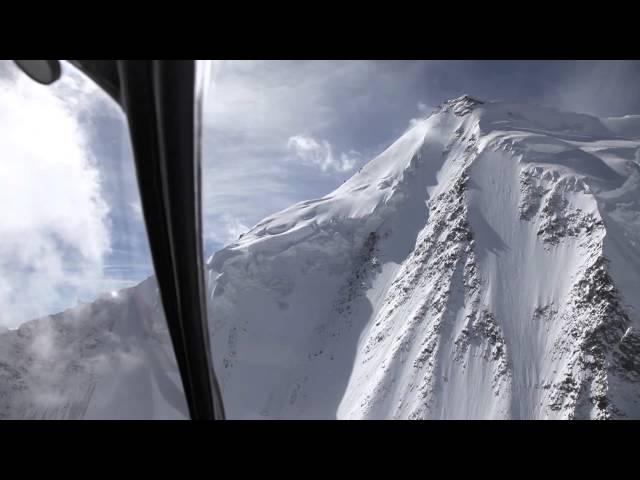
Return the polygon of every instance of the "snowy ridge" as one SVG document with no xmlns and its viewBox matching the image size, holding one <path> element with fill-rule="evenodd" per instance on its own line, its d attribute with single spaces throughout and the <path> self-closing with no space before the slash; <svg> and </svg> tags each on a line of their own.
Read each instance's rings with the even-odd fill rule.
<svg viewBox="0 0 640 480">
<path fill-rule="evenodd" d="M 186 406 L 166 325 L 162 317 L 154 280 L 148 279 L 135 287 L 120 291 L 116 297 L 108 295 L 89 304 L 79 306 L 61 313 L 26 323 L 0 335 L 0 419 L 124 419 L 185 418 Z"/>
<path fill-rule="evenodd" d="M 640 418 L 640 301 L 635 293 L 640 280 L 640 141 L 635 133 L 637 118 L 607 119 L 537 107 L 486 102 L 464 96 L 441 105 L 330 195 L 294 205 L 263 220 L 231 245 L 214 254 L 208 263 L 212 348 L 229 418 Z M 126 386 L 147 385 L 131 398 L 134 416 L 184 417 L 185 411 L 175 365 L 151 280 L 112 298 L 31 323 L 24 327 L 36 330 L 49 323 L 63 340 L 44 356 L 67 350 L 65 369 L 49 376 L 63 390 L 66 403 L 34 393 L 43 381 L 26 350 L 25 335 L 15 331 L 0 334 L 0 370 L 6 386 L 0 393 L 0 415 L 11 418 L 27 416 L 91 418 L 117 415 L 116 400 Z M 132 352 L 140 360 L 133 366 L 116 359 Z M 110 366 L 107 373 L 95 366 L 99 357 Z M 83 374 L 69 373 L 77 364 Z M 142 301 L 148 307 L 130 310 Z"/>
</svg>

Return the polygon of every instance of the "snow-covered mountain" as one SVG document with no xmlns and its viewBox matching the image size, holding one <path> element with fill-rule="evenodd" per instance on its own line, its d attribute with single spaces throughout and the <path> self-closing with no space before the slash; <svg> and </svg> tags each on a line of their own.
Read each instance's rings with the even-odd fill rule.
<svg viewBox="0 0 640 480">
<path fill-rule="evenodd" d="M 208 260 L 208 271 L 213 355 L 229 418 L 543 418 L 640 418 L 640 185 L 640 116 L 602 119 L 540 107 L 482 102 L 466 96 L 445 103 L 427 118 L 414 123 L 410 130 L 334 192 L 320 199 L 303 202 L 267 218 Z M 186 409 L 153 278 L 131 289 L 0 334 L 0 418 L 184 418 Z"/>
</svg>

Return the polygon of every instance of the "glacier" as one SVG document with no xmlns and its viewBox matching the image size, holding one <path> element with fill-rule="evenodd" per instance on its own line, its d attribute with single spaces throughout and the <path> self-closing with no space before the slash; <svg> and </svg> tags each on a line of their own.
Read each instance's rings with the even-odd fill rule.
<svg viewBox="0 0 640 480">
<path fill-rule="evenodd" d="M 208 305 L 213 357 L 229 419 L 601 419 L 640 418 L 640 265 L 640 116 L 602 118 L 537 106 L 482 101 L 466 95 L 442 104 L 427 117 L 417 121 L 394 143 L 333 192 L 321 198 L 302 202 L 266 218 L 207 260 Z M 187 418 L 186 406 L 154 278 L 138 285 L 0 334 L 0 418 Z"/>
</svg>

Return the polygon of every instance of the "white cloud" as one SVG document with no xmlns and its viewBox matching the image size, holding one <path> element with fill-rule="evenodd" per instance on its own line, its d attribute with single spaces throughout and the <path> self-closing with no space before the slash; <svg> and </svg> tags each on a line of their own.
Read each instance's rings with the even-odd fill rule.
<svg viewBox="0 0 640 480">
<path fill-rule="evenodd" d="M 250 228 L 237 218 L 230 214 L 225 213 L 217 216 L 211 223 L 215 222 L 216 228 L 210 230 L 204 233 L 207 235 L 207 239 L 222 245 L 226 245 L 238 240 L 240 235 L 247 232 Z"/>
<path fill-rule="evenodd" d="M 211 65 L 211 81 L 204 110 L 207 128 L 221 130 L 231 134 L 247 134 L 267 142 L 274 142 L 292 135 L 300 126 L 301 119 L 304 119 L 305 127 L 311 131 L 320 131 L 333 126 L 340 115 L 335 108 L 336 102 L 343 100 L 335 98 L 340 94 L 350 96 L 350 103 L 342 103 L 343 107 L 370 102 L 370 97 L 361 93 L 362 80 L 375 78 L 376 63 L 366 61 L 232 61 L 213 61 Z"/>
<path fill-rule="evenodd" d="M 417 102 L 416 106 L 421 115 L 416 118 L 411 118 L 409 121 L 409 125 L 407 130 L 412 128 L 418 123 L 426 118 L 429 111 L 433 110 L 433 108 L 422 102 Z"/>
<path fill-rule="evenodd" d="M 130 201 L 129 205 L 135 216 L 138 220 L 143 221 L 144 218 L 140 199 L 135 201 L 131 202 Z"/>
<path fill-rule="evenodd" d="M 228 243 L 237 240 L 240 235 L 246 233 L 250 228 L 237 219 L 230 216 L 225 216 L 223 222 L 223 230 L 226 236 L 225 243 Z"/>
<path fill-rule="evenodd" d="M 361 159 L 360 154 L 352 150 L 347 153 L 342 153 L 338 156 L 334 156 L 331 145 L 327 140 L 316 141 L 313 137 L 302 135 L 296 135 L 289 138 L 287 144 L 287 148 L 295 153 L 296 156 L 306 164 L 317 166 L 324 172 L 330 171 L 343 172 L 352 171 Z"/>
<path fill-rule="evenodd" d="M 84 85 L 75 77 L 65 75 L 54 88 L 39 85 L 22 75 L 17 75 L 8 81 L 0 81 L 0 219 L 0 303 L 2 310 L 0 325 L 13 326 L 31 318 L 48 314 L 68 301 L 70 296 L 80 297 L 91 287 L 89 279 L 101 277 L 104 258 L 110 252 L 110 238 L 108 219 L 108 207 L 102 196 L 99 172 L 91 155 L 86 134 L 78 119 L 91 100 L 92 87 L 87 81 Z"/>
</svg>

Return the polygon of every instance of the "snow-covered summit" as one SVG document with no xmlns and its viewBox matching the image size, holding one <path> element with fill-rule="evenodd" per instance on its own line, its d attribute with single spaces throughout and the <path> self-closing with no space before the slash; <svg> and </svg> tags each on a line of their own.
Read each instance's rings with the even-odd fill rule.
<svg viewBox="0 0 640 480">
<path fill-rule="evenodd" d="M 451 112 L 459 116 L 463 116 L 470 112 L 474 107 L 485 104 L 485 102 L 466 94 L 457 98 L 449 100 L 445 102 L 436 108 L 434 113 L 447 112 Z"/>
<path fill-rule="evenodd" d="M 302 202 L 269 216 L 207 261 L 213 354 L 230 418 L 640 418 L 640 300 L 635 293 L 640 281 L 640 142 L 633 135 L 635 118 L 605 119 L 543 107 L 484 101 L 465 96 L 444 103 L 333 192 L 321 198 Z M 141 323 L 122 341 L 142 355 L 128 378 L 147 377 L 149 387 L 134 401 L 168 417 L 184 414 L 176 398 L 175 364 L 144 359 L 168 345 L 155 294 L 148 284 L 128 291 L 119 301 L 128 322 Z M 114 366 L 106 388 L 99 373 L 86 373 L 84 383 L 117 395 L 119 367 Z M 85 386 L 73 397 L 83 399 L 87 416 L 118 414 L 103 408 Z M 30 392 L 28 388 L 0 396 L 8 416 L 20 415 L 13 405 Z M 1 361 L 21 365 L 20 379 L 31 376 L 29 364 L 18 352 Z M 91 364 L 91 348 L 75 352 L 74 363 Z M 96 351 L 120 352 L 113 334 Z M 16 332 L 0 333 L 0 345 L 16 344 Z M 81 318 L 87 326 L 102 317 L 94 312 Z M 16 384 L 17 372 L 4 383 Z M 134 303 L 139 316 L 129 314 Z M 75 338 L 71 328 L 64 338 Z"/>
</svg>

